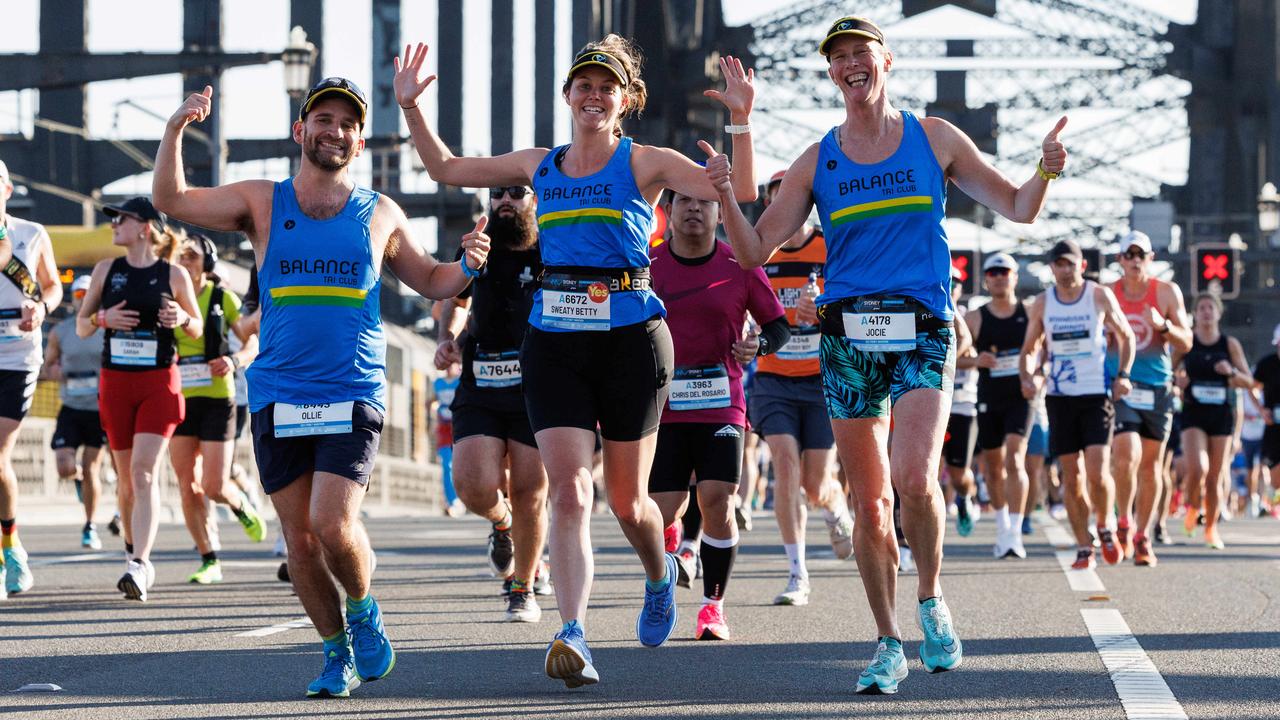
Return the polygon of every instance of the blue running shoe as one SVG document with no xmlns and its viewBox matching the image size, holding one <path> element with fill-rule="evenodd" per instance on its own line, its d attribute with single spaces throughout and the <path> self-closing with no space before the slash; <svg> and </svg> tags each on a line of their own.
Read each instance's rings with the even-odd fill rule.
<svg viewBox="0 0 1280 720">
<path fill-rule="evenodd" d="M 356 676 L 351 648 L 345 645 L 326 643 L 324 647 L 325 661 L 321 674 L 308 685 L 306 697 L 348 697 L 351 691 L 360 685 L 360 679 Z"/>
<path fill-rule="evenodd" d="M 1030 536 L 1034 532 L 1030 516 L 1024 516 L 1021 526 L 1021 531 L 1024 536 Z"/>
<path fill-rule="evenodd" d="M 354 658 L 355 670 L 360 679 L 367 682 L 376 680 L 386 676 L 395 666 L 395 653 L 385 631 L 377 601 L 370 597 L 368 608 L 363 611 L 354 613 L 348 610 L 347 615 L 348 631 L 351 637 Z"/>
<path fill-rule="evenodd" d="M 953 670 L 960 665 L 963 657 L 962 644 L 955 632 L 949 610 L 942 598 L 931 598 L 919 604 L 917 620 L 924 637 L 919 649 L 920 658 L 926 670 L 931 673 Z"/>
<path fill-rule="evenodd" d="M 672 633 L 678 618 L 678 610 L 675 600 L 675 580 L 677 573 L 677 559 L 672 553 L 665 553 L 665 563 L 667 586 L 662 590 L 656 591 L 650 590 L 646 584 L 644 603 L 637 621 L 637 636 L 642 645 L 649 647 L 657 647 L 664 643 Z"/>
<path fill-rule="evenodd" d="M 574 688 L 599 682 L 599 676 L 592 664 L 592 658 L 579 624 L 575 623 L 557 634 L 548 647 L 545 659 L 545 671 L 548 677 L 562 680 L 568 688 Z"/>
<path fill-rule="evenodd" d="M 869 665 L 859 676 L 855 691 L 860 694 L 896 694 L 899 682 L 907 677 L 908 670 L 901 642 L 897 639 L 887 636 L 882 638 Z"/>
<path fill-rule="evenodd" d="M 5 582 L 5 590 L 11 595 L 20 593 L 30 589 L 33 585 L 34 579 L 28 565 L 28 554 L 19 544 L 3 549 L 4 565 L 6 569 Z"/>
</svg>

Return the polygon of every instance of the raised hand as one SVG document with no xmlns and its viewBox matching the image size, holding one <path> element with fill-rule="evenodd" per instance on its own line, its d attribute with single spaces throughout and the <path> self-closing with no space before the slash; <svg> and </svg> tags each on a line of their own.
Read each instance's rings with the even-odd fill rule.
<svg viewBox="0 0 1280 720">
<path fill-rule="evenodd" d="M 394 73 L 393 87 L 397 102 L 404 110 L 416 106 L 420 95 L 438 76 L 433 75 L 420 79 L 429 48 L 425 43 L 417 43 L 416 47 L 406 46 L 403 58 L 397 57 L 393 59 Z"/>
<path fill-rule="evenodd" d="M 490 238 L 483 232 L 487 224 L 487 215 L 481 215 L 477 221 L 473 231 L 463 236 L 461 246 L 465 252 L 463 261 L 473 270 L 478 270 L 485 265 L 490 248 Z"/>
<path fill-rule="evenodd" d="M 206 85 L 200 93 L 192 93 L 186 100 L 174 113 L 168 121 L 169 124 L 180 129 L 193 122 L 202 122 L 207 118 L 212 109 L 211 97 L 214 89 L 210 86 Z"/>
<path fill-rule="evenodd" d="M 733 192 L 731 181 L 731 168 L 728 156 L 720 153 L 704 140 L 699 140 L 698 145 L 708 156 L 705 166 L 705 172 L 712 185 L 721 196 L 732 196 Z"/>
<path fill-rule="evenodd" d="M 1059 139 L 1059 135 L 1068 123 L 1068 117 L 1064 115 L 1059 120 L 1055 126 L 1044 139 L 1042 146 L 1042 168 L 1049 173 L 1058 173 L 1064 170 L 1068 154 L 1063 144 Z"/>
<path fill-rule="evenodd" d="M 754 97 L 754 69 L 745 69 L 739 58 L 730 56 L 720 57 L 719 64 L 727 85 L 723 91 L 712 89 L 706 90 L 703 94 L 724 104 L 738 120 L 745 121 L 752 109 Z"/>
</svg>

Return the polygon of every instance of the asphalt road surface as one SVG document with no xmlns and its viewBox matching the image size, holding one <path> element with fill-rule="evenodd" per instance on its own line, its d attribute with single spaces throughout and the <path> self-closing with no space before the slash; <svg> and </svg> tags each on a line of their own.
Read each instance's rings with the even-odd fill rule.
<svg viewBox="0 0 1280 720">
<path fill-rule="evenodd" d="M 786 563 L 773 520 L 762 516 L 744 540 L 725 604 L 734 639 L 725 643 L 692 641 L 701 588 L 679 590 L 680 621 L 672 640 L 659 649 L 642 648 L 633 633 L 643 591 L 640 567 L 610 515 L 593 520 L 598 572 L 586 629 L 601 684 L 572 691 L 543 675 L 543 650 L 559 627 L 553 596 L 540 598 L 545 614 L 538 625 L 504 623 L 498 581 L 488 576 L 484 556 L 485 524 L 475 518 L 377 517 L 367 522 L 380 558 L 373 585 L 399 658 L 388 678 L 361 686 L 346 700 L 305 700 L 303 690 L 320 669 L 319 641 L 287 584 L 278 581 L 270 542 L 252 546 L 231 522 L 222 526 L 225 583 L 208 587 L 183 583 L 198 561 L 182 526 L 163 525 L 154 559 L 159 577 L 148 603 L 126 602 L 113 587 L 124 566 L 118 540 L 105 536 L 110 552 L 81 551 L 76 526 L 23 526 L 22 537 L 32 557 L 37 585 L 29 592 L 0 602 L 0 716 L 27 718 L 331 717 L 434 718 L 709 718 L 846 717 L 923 718 L 1280 718 L 1280 521 L 1239 519 L 1224 526 L 1227 550 L 1216 552 L 1178 536 L 1178 546 L 1159 548 L 1159 568 L 1107 567 L 1069 579 L 1054 552 L 1062 530 L 1041 516 L 1024 561 L 991 559 L 994 526 L 985 519 L 968 539 L 948 528 L 943 587 L 965 647 L 964 665 L 956 672 L 928 675 L 918 661 L 912 577 L 899 584 L 899 616 L 911 673 L 895 697 L 854 695 L 854 681 L 874 650 L 875 631 L 854 562 L 834 560 L 820 520 L 809 526 L 812 603 L 806 607 L 774 607 L 770 602 L 786 583 Z M 31 683 L 55 683 L 60 692 L 16 692 Z"/>
</svg>

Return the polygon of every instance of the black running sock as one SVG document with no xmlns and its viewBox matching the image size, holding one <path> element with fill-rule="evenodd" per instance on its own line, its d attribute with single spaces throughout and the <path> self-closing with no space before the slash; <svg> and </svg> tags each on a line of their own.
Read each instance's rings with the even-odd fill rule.
<svg viewBox="0 0 1280 720">
<path fill-rule="evenodd" d="M 83 527 L 83 531 L 90 531 L 94 529 L 94 524 L 91 522 L 86 522 L 84 526 Z"/>
<path fill-rule="evenodd" d="M 218 559 L 217 553 L 214 551 L 210 551 L 210 552 L 202 554 L 202 562 L 216 562 Z"/>
<path fill-rule="evenodd" d="M 132 543 L 125 543 L 126 554 L 130 557 L 132 557 L 134 552 L 134 547 Z"/>
<path fill-rule="evenodd" d="M 16 518 L 12 518 L 8 519 L 0 519 L 0 530 L 4 535 L 8 535 L 12 534 L 16 522 Z"/>
<path fill-rule="evenodd" d="M 737 555 L 738 538 L 736 536 L 726 540 L 711 538 L 704 534 L 700 547 L 700 552 L 703 568 L 704 597 L 717 600 L 723 597 L 728 580 Z"/>
<path fill-rule="evenodd" d="M 683 539 L 692 541 L 697 539 L 702 527 L 702 517 L 698 501 L 698 497 L 696 487 L 690 488 L 690 498 L 688 506 L 682 519 L 683 527 Z"/>
<path fill-rule="evenodd" d="M 967 496 L 957 495 L 955 503 L 957 510 L 958 517 L 966 520 L 969 516 L 969 500 Z"/>
<path fill-rule="evenodd" d="M 245 521 L 247 517 L 244 509 L 244 505 L 243 500 L 241 506 L 237 507 L 231 509 L 234 515 L 241 521 Z"/>
</svg>

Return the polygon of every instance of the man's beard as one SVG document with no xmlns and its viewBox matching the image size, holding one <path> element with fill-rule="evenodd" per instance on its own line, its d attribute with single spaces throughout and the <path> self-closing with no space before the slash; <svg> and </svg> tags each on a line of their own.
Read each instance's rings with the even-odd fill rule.
<svg viewBox="0 0 1280 720">
<path fill-rule="evenodd" d="M 508 250 L 524 250 L 533 246 L 537 240 L 532 209 L 523 213 L 517 210 L 511 215 L 501 214 L 497 211 L 491 211 L 486 231 L 495 245 Z"/>
<path fill-rule="evenodd" d="M 337 171 L 347 167 L 354 157 L 355 149 L 353 145 L 343 156 L 336 160 L 326 157 L 322 158 L 318 146 L 320 141 L 313 139 L 308 139 L 304 144 L 304 153 L 311 163 L 323 170 L 330 171 Z"/>
</svg>

